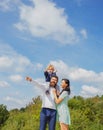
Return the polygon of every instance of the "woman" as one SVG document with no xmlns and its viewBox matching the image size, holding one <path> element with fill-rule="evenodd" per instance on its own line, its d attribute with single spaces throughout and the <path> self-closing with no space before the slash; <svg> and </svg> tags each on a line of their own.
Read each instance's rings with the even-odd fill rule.
<svg viewBox="0 0 103 130">
<path fill-rule="evenodd" d="M 55 101 L 57 105 L 57 119 L 60 123 L 60 126 L 61 130 L 69 130 L 70 120 L 70 115 L 68 105 L 68 100 L 70 92 L 70 81 L 67 79 L 62 79 L 61 84 L 62 90 L 59 96 L 60 97 L 57 97 L 56 92 L 57 91 L 53 90 Z"/>
</svg>

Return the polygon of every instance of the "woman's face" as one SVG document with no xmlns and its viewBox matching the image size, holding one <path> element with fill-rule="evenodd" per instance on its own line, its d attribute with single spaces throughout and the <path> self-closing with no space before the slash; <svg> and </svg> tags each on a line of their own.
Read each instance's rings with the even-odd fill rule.
<svg viewBox="0 0 103 130">
<path fill-rule="evenodd" d="M 65 81 L 66 80 L 62 80 L 61 82 L 61 86 L 64 90 L 67 86 L 67 85 Z"/>
</svg>

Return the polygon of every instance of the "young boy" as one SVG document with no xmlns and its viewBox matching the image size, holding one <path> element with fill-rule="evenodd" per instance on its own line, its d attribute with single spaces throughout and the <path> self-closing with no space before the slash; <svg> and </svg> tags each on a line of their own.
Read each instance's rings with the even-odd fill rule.
<svg viewBox="0 0 103 130">
<path fill-rule="evenodd" d="M 56 76 L 56 71 L 53 65 L 50 64 L 50 66 L 49 64 L 44 72 L 45 80 L 46 82 L 50 82 L 50 80 L 52 76 Z"/>
<path fill-rule="evenodd" d="M 56 73 L 57 72 L 54 67 L 53 65 L 49 64 L 44 72 L 45 80 L 48 84 L 49 83 L 51 79 L 51 77 L 56 76 L 57 76 Z M 59 93 L 60 89 L 58 85 L 56 85 L 57 95 L 59 95 Z M 49 89 L 48 91 L 47 89 L 46 93 L 48 94 Z"/>
</svg>

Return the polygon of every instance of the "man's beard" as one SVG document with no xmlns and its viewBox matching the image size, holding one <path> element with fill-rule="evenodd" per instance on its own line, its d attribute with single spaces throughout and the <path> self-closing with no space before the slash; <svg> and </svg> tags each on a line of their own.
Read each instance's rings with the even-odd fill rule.
<svg viewBox="0 0 103 130">
<path fill-rule="evenodd" d="M 57 86 L 56 85 L 56 83 L 54 82 L 50 82 L 50 86 L 53 87 Z"/>
</svg>

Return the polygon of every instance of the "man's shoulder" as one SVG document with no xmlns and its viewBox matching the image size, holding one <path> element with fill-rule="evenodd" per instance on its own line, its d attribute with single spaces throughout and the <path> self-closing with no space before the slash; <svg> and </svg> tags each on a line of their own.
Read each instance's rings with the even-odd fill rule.
<svg viewBox="0 0 103 130">
<path fill-rule="evenodd" d="M 60 88 L 58 84 L 56 85 L 56 89 L 60 91 Z"/>
</svg>

